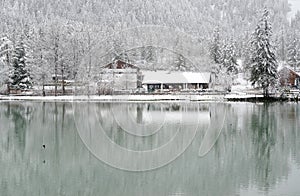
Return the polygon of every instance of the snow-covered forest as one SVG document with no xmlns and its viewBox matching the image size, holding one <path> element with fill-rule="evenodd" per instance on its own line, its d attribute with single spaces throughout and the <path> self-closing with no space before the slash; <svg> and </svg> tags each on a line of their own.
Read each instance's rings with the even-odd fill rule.
<svg viewBox="0 0 300 196">
<path fill-rule="evenodd" d="M 269 11 L 269 21 L 272 26 L 272 36 L 269 41 L 274 48 L 274 57 L 277 62 L 286 62 L 292 66 L 300 66 L 300 11 L 292 19 L 287 18 L 290 11 L 288 0 L 177 0 L 167 1 L 149 0 L 145 1 L 135 0 L 71 0 L 62 1 L 56 0 L 0 0 L 0 83 L 4 83 L 17 76 L 24 88 L 50 80 L 53 74 L 65 75 L 68 79 L 72 80 L 88 70 L 89 66 L 85 70 L 80 67 L 82 60 L 94 54 L 91 52 L 95 46 L 104 40 L 110 42 L 106 56 L 99 66 L 110 63 L 112 59 L 119 58 L 133 63 L 145 69 L 161 69 L 190 70 L 205 69 L 211 71 L 225 72 L 231 76 L 239 71 L 243 71 L 251 61 L 251 40 L 266 7 Z M 110 39 L 112 35 L 124 30 L 142 26 L 159 26 L 171 28 L 196 38 L 198 47 L 192 54 L 198 61 L 191 63 L 182 54 L 172 53 L 165 49 L 147 45 L 129 49 L 124 46 L 127 42 L 122 43 L 122 38 Z M 174 42 L 170 40 L 169 47 L 185 48 L 190 42 Z M 149 43 L 160 42 L 149 31 Z M 237 66 L 237 59 L 241 59 L 245 63 L 243 68 Z M 216 69 L 216 64 L 224 66 Z M 135 34 L 133 39 L 138 38 L 139 34 Z M 13 67 L 19 67 L 18 71 Z"/>
</svg>

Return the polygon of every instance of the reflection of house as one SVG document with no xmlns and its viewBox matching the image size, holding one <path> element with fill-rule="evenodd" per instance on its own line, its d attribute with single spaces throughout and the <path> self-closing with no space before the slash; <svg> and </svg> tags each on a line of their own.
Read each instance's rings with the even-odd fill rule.
<svg viewBox="0 0 300 196">
<path fill-rule="evenodd" d="M 211 80 L 211 76 L 210 73 L 204 72 L 203 73 L 197 72 L 179 72 L 159 71 L 143 71 L 143 73 L 144 79 L 142 83 L 147 86 L 147 88 L 148 92 L 163 91 L 169 91 L 198 90 L 205 89 L 209 88 L 209 84 Z"/>
<path fill-rule="evenodd" d="M 288 86 L 295 87 L 299 88 L 300 86 L 300 71 L 296 71 L 291 68 L 287 67 L 285 67 L 279 71 L 280 75 L 280 84 L 283 86 Z"/>
<path fill-rule="evenodd" d="M 99 93 L 101 94 L 106 93 L 110 93 L 113 91 L 124 91 L 131 92 L 137 89 L 139 85 L 139 81 L 141 81 L 140 76 L 139 68 L 137 66 L 124 62 L 120 60 L 118 60 L 105 66 L 103 68 L 100 74 L 100 79 L 98 82 L 98 88 L 100 92 Z"/>
<path fill-rule="evenodd" d="M 193 124 L 193 123 L 201 121 L 201 126 L 210 122 L 210 114 L 209 109 L 207 105 L 199 105 L 189 104 L 185 105 L 171 104 L 162 104 L 155 104 L 157 105 L 150 104 L 146 104 L 132 105 L 129 107 L 125 105 L 122 110 L 125 115 L 120 116 L 118 119 L 119 123 L 123 125 L 127 124 L 129 125 L 133 123 L 148 124 L 148 125 L 154 122 L 157 124 L 166 123 L 172 124 L 170 123 L 180 122 Z"/>
</svg>

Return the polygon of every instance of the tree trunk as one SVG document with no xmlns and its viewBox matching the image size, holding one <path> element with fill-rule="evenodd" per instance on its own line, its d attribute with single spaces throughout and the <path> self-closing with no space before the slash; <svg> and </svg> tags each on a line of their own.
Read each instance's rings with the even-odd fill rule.
<svg viewBox="0 0 300 196">
<path fill-rule="evenodd" d="M 89 84 L 90 86 L 91 76 L 91 57 L 92 59 L 91 54 L 91 39 L 89 31 L 88 30 L 88 35 L 87 33 L 88 39 L 88 49 L 89 55 L 88 70 L 88 79 L 87 84 L 88 82 L 87 86 L 88 84 L 87 89 L 87 95 L 89 98 L 90 94 L 90 88 Z"/>
<path fill-rule="evenodd" d="M 61 63 L 61 67 L 62 81 L 62 85 L 61 83 L 62 87 L 62 95 L 65 95 L 65 86 L 64 73 L 64 69 L 63 62 Z"/>
<path fill-rule="evenodd" d="M 268 88 L 264 88 L 264 97 L 269 97 L 269 93 Z"/>
<path fill-rule="evenodd" d="M 42 96 L 43 96 L 47 95 L 45 93 L 45 77 L 43 73 L 42 80 L 43 78 L 42 89 Z"/>
<path fill-rule="evenodd" d="M 56 35 L 54 39 L 54 56 L 55 70 L 54 69 L 55 73 L 55 96 L 57 96 L 57 91 L 58 77 L 57 73 L 58 65 L 58 38 L 59 40 L 58 35 Z"/>
<path fill-rule="evenodd" d="M 9 96 L 10 94 L 10 85 L 11 84 L 7 83 L 7 92 Z"/>
<path fill-rule="evenodd" d="M 55 96 L 57 96 L 57 85 L 58 81 L 57 74 L 57 66 L 55 61 Z"/>
</svg>

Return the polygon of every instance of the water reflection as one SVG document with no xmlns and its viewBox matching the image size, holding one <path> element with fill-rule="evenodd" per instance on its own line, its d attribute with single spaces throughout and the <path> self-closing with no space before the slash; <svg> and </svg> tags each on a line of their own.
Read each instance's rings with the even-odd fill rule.
<svg viewBox="0 0 300 196">
<path fill-rule="evenodd" d="M 89 152 L 78 135 L 74 121 L 72 103 L 6 102 L 0 102 L 0 187 L 1 195 L 123 195 L 239 195 L 241 190 L 248 190 L 255 187 L 264 194 L 276 195 L 278 185 L 283 185 L 295 172 L 295 168 L 300 171 L 300 155 L 299 151 L 300 141 L 300 124 L 299 120 L 300 112 L 299 104 L 282 103 L 266 104 L 239 103 L 227 104 L 229 114 L 226 123 L 216 144 L 206 156 L 198 157 L 198 151 L 206 131 L 198 131 L 196 138 L 184 154 L 165 167 L 150 172 L 128 172 L 115 169 L 101 162 Z M 117 144 L 127 148 L 138 150 L 150 149 L 163 144 L 173 136 L 177 121 L 175 116 L 181 113 L 187 114 L 185 120 L 186 126 L 194 126 L 193 121 L 189 121 L 197 112 L 204 122 L 210 119 L 211 111 L 216 108 L 214 103 L 181 103 L 171 104 L 167 103 L 127 104 L 90 103 L 89 108 L 98 114 L 94 120 L 103 122 L 106 134 Z M 150 128 L 162 127 L 159 120 L 163 116 L 165 120 L 163 131 L 155 132 L 148 138 L 139 138 L 123 130 L 123 126 L 130 126 L 134 121 L 137 125 L 146 125 Z M 288 188 L 283 191 L 286 195 L 296 195 L 300 193 L 299 187 Z M 204 128 L 209 124 L 202 123 Z M 110 117 L 115 113 L 115 118 Z M 295 180 L 300 180 L 300 175 Z M 88 120 L 83 118 L 82 122 Z"/>
<path fill-rule="evenodd" d="M 209 124 L 210 120 L 209 111 L 209 107 L 206 103 L 205 105 L 166 103 L 149 104 L 149 103 L 144 104 L 140 103 L 136 104 L 121 104 L 117 103 L 113 104 L 109 103 L 98 104 L 93 114 L 88 118 L 98 118 L 99 122 L 98 126 L 101 125 L 107 136 L 117 144 L 128 149 L 141 151 L 146 150 L 151 150 L 164 144 L 177 134 L 180 126 L 182 130 L 187 131 L 193 129 L 200 129 L 205 130 Z M 80 112 L 84 110 L 82 104 L 79 108 Z"/>
<path fill-rule="evenodd" d="M 84 123 L 76 123 L 79 135 L 90 151 L 98 158 L 104 162 L 116 168 L 132 171 L 143 171 L 155 169 L 163 166 L 175 159 L 183 153 L 193 141 L 196 135 L 198 129 L 204 130 L 209 124 L 209 109 L 203 110 L 199 108 L 194 104 L 187 104 L 179 106 L 173 104 L 159 103 L 157 105 L 149 104 L 144 104 L 147 109 L 144 116 L 148 116 L 145 124 L 136 123 L 135 118 L 132 117 L 136 110 L 137 104 L 107 104 L 97 107 L 92 104 L 74 103 L 75 123 L 88 116 L 88 122 Z"/>
</svg>

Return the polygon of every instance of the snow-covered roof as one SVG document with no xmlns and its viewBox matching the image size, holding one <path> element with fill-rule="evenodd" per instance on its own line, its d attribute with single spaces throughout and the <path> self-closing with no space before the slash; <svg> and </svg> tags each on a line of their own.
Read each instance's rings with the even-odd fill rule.
<svg viewBox="0 0 300 196">
<path fill-rule="evenodd" d="M 288 69 L 289 70 L 300 77 L 300 71 L 299 70 L 295 70 L 291 67 L 290 66 L 287 66 L 283 67 L 280 71 L 284 69 Z"/>
<path fill-rule="evenodd" d="M 127 68 L 138 69 L 140 68 L 136 66 L 127 62 L 125 62 L 121 60 L 117 60 L 112 63 L 106 64 L 108 65 L 103 66 L 103 68 L 114 69 L 125 69 Z"/>
<path fill-rule="evenodd" d="M 195 83 L 206 84 L 210 82 L 210 73 L 208 72 L 179 72 L 159 71 L 142 71 L 143 75 L 144 75 L 143 84 L 162 84 L 160 83 L 167 84 L 188 84 Z"/>
</svg>

